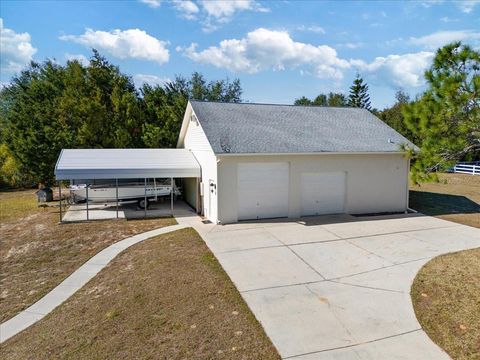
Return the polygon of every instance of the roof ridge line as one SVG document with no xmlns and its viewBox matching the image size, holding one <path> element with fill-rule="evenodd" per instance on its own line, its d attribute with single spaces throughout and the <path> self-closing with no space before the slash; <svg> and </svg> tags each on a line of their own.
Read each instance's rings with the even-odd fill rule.
<svg viewBox="0 0 480 360">
<path fill-rule="evenodd" d="M 223 104 L 240 105 L 248 105 L 279 106 L 294 107 L 301 108 L 299 107 L 308 108 L 328 108 L 341 109 L 364 110 L 368 110 L 363 108 L 344 106 L 334 106 L 312 105 L 306 105 L 284 104 L 272 103 L 250 102 L 229 102 L 215 101 L 201 100 L 189 99 L 190 102 L 203 103 Z"/>
</svg>

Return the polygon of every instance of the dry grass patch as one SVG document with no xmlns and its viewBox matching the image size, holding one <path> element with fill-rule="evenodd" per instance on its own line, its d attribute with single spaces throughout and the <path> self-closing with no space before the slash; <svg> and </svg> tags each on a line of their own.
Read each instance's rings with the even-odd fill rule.
<svg viewBox="0 0 480 360">
<path fill-rule="evenodd" d="M 447 220 L 463 224 L 480 228 L 480 176 L 476 176 L 464 174 L 439 174 L 439 183 L 425 183 L 420 186 L 410 185 L 410 207 L 423 213 Z"/>
<path fill-rule="evenodd" d="M 93 359 L 97 358 L 128 359 L 136 358 L 173 359 L 279 359 L 277 352 L 221 267 L 200 237 L 192 228 L 181 230 L 144 241 L 126 250 L 116 258 L 90 282 L 65 303 L 39 322 L 6 342 L 0 353 L 1 359 L 22 359 L 26 358 L 45 359 L 55 358 L 72 359 Z"/>
<path fill-rule="evenodd" d="M 417 275 L 412 287 L 412 298 L 416 315 L 423 328 L 434 342 L 446 350 L 454 360 L 480 360 L 480 248 L 449 254 L 437 257 L 425 265 Z"/>
<path fill-rule="evenodd" d="M 423 328 L 432 339 L 436 343 L 444 349 L 455 359 L 480 359 L 480 249 L 473 249 L 437 257 L 425 265 L 417 275 L 412 286 L 412 299 L 416 315 Z M 423 213 L 459 223 L 480 228 L 480 177 L 464 174 L 439 174 L 440 183 L 429 183 L 419 186 L 411 186 L 410 197 L 410 206 Z"/>
<path fill-rule="evenodd" d="M 89 222 L 70 224 L 58 224 L 58 208 L 38 208 L 34 189 L 24 191 L 0 192 L 0 231 L 1 235 L 0 250 L 0 322 L 7 320 L 42 297 L 75 270 L 83 263 L 102 249 L 115 242 L 138 233 L 161 227 L 175 224 L 175 219 L 169 218 L 128 221 L 124 220 Z"/>
</svg>

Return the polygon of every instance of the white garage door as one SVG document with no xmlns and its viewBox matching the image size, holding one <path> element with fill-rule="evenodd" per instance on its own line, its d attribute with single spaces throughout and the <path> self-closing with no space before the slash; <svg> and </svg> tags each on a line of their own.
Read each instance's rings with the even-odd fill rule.
<svg viewBox="0 0 480 360">
<path fill-rule="evenodd" d="M 238 163 L 238 220 L 284 217 L 288 216 L 289 163 Z"/>
<path fill-rule="evenodd" d="M 301 173 L 301 198 L 302 216 L 310 215 L 331 214 L 340 213 L 344 212 L 345 200 L 346 172 L 330 172 L 326 173 Z"/>
</svg>

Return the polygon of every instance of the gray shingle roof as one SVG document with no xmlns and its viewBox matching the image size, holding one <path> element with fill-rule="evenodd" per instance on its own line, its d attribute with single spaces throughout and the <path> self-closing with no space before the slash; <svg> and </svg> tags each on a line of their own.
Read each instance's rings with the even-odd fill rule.
<svg viewBox="0 0 480 360">
<path fill-rule="evenodd" d="M 346 108 L 324 107 L 239 103 L 226 103 L 191 101 L 193 109 L 213 149 L 216 154 L 235 153 L 302 153 L 325 152 L 400 152 L 400 144 L 406 143 L 413 146 L 409 141 L 367 110 L 355 108 Z"/>
</svg>

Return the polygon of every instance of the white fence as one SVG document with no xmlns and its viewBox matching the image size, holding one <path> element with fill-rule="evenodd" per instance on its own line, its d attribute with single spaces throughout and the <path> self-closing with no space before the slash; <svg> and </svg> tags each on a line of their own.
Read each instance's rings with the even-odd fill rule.
<svg viewBox="0 0 480 360">
<path fill-rule="evenodd" d="M 465 162 L 463 163 L 457 163 L 453 168 L 453 172 L 456 173 L 461 173 L 475 175 L 480 175 L 480 162 Z"/>
</svg>

